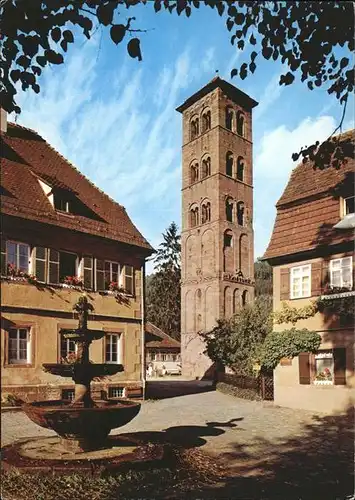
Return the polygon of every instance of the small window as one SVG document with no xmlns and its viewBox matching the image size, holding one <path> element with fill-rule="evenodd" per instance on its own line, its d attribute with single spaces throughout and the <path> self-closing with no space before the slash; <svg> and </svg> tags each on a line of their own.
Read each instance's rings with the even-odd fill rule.
<svg viewBox="0 0 355 500">
<path fill-rule="evenodd" d="M 210 221 L 211 219 L 211 207 L 210 202 L 206 202 L 202 205 L 201 212 L 201 223 L 203 224 Z"/>
<path fill-rule="evenodd" d="M 105 339 L 105 362 L 108 363 L 113 363 L 111 364 L 117 363 L 117 364 L 121 363 L 121 349 L 120 334 L 106 334 Z"/>
<path fill-rule="evenodd" d="M 352 256 L 338 259 L 334 259 L 330 261 L 330 286 L 338 288 L 352 288 Z"/>
<path fill-rule="evenodd" d="M 234 111 L 232 107 L 228 106 L 226 109 L 225 121 L 227 129 L 233 131 L 234 129 Z"/>
<path fill-rule="evenodd" d="M 239 111 L 237 115 L 237 134 L 243 137 L 245 136 L 245 118 L 243 113 Z"/>
<path fill-rule="evenodd" d="M 291 268 L 291 276 L 290 274 L 291 282 L 291 299 L 294 299 L 303 297 L 307 297 L 311 296 L 311 265 L 307 265 L 303 266 Z"/>
<path fill-rule="evenodd" d="M 119 398 L 123 398 L 125 389 L 122 387 L 109 387 L 108 394 L 109 398 L 115 399 Z"/>
<path fill-rule="evenodd" d="M 119 264 L 116 262 L 109 261 L 105 261 L 104 265 L 104 269 L 105 283 L 104 281 L 105 290 L 109 290 L 110 286 L 111 283 L 115 283 L 117 287 L 118 285 L 119 287 L 119 281 L 120 271 Z"/>
<path fill-rule="evenodd" d="M 237 160 L 237 178 L 238 180 L 243 181 L 244 179 L 244 161 L 243 157 L 239 156 Z"/>
<path fill-rule="evenodd" d="M 231 198 L 227 198 L 226 200 L 226 204 L 225 208 L 226 212 L 226 220 L 230 222 L 233 222 L 233 206 L 234 204 L 232 199 Z"/>
<path fill-rule="evenodd" d="M 134 270 L 132 266 L 126 265 L 125 265 L 123 269 L 124 274 L 123 277 L 123 286 L 125 290 L 129 295 L 133 295 L 134 293 Z"/>
<path fill-rule="evenodd" d="M 190 223 L 191 227 L 195 227 L 195 226 L 199 225 L 199 211 L 198 207 L 196 207 L 190 210 Z"/>
<path fill-rule="evenodd" d="M 198 163 L 193 163 L 190 168 L 190 179 L 191 183 L 197 182 L 199 179 L 199 167 Z"/>
<path fill-rule="evenodd" d="M 28 364 L 31 362 L 30 355 L 30 328 L 11 328 L 8 332 L 8 364 Z"/>
<path fill-rule="evenodd" d="M 68 252 L 60 251 L 59 254 L 59 278 L 61 283 L 63 283 L 67 277 L 76 277 L 77 273 L 77 255 Z"/>
<path fill-rule="evenodd" d="M 233 245 L 233 237 L 231 232 L 227 231 L 224 234 L 224 247 L 232 247 Z"/>
<path fill-rule="evenodd" d="M 211 159 L 209 156 L 202 161 L 202 174 L 201 178 L 203 178 L 207 177 L 211 175 Z"/>
<path fill-rule="evenodd" d="M 233 164 L 234 162 L 233 153 L 229 152 L 227 152 L 226 157 L 226 175 L 232 177 L 233 175 Z"/>
<path fill-rule="evenodd" d="M 211 127 L 211 112 L 212 111 L 208 110 L 204 112 L 202 116 L 202 132 L 204 132 L 208 131 Z"/>
<path fill-rule="evenodd" d="M 244 226 L 245 221 L 244 218 L 244 209 L 245 211 L 244 203 L 242 202 L 238 202 L 237 205 L 237 219 L 238 225 L 243 226 Z"/>
<path fill-rule="evenodd" d="M 71 363 L 75 360 L 77 352 L 77 345 L 74 341 L 73 339 L 68 339 L 61 335 L 60 338 L 60 357 L 61 363 Z"/>
<path fill-rule="evenodd" d="M 29 263 L 30 249 L 29 245 L 22 243 L 10 241 L 6 241 L 6 255 L 7 269 L 8 273 L 12 270 L 15 272 L 21 271 L 20 272 L 28 273 L 29 269 Z"/>
<path fill-rule="evenodd" d="M 190 136 L 191 140 L 194 140 L 199 134 L 199 120 L 200 119 L 196 118 L 190 121 Z"/>
<path fill-rule="evenodd" d="M 315 372 L 314 383 L 323 385 L 328 384 L 333 384 L 334 380 L 334 364 L 333 353 L 330 349 L 329 351 L 319 351 L 315 356 Z"/>
<path fill-rule="evenodd" d="M 353 196 L 344 199 L 344 215 L 353 214 L 355 211 L 355 197 Z"/>
<path fill-rule="evenodd" d="M 71 212 L 71 203 L 67 197 L 66 197 L 61 193 L 54 193 L 54 208 L 57 210 L 69 213 Z"/>
<path fill-rule="evenodd" d="M 73 389 L 62 389 L 62 400 L 69 401 L 73 401 L 75 398 L 75 390 Z"/>
</svg>

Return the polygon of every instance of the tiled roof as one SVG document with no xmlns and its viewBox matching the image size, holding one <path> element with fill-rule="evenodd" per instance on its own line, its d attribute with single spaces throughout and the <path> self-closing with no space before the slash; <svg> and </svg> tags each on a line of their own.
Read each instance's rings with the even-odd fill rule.
<svg viewBox="0 0 355 500">
<path fill-rule="evenodd" d="M 324 170 L 316 169 L 309 163 L 298 165 L 293 171 L 286 187 L 276 206 L 277 214 L 271 238 L 263 259 L 269 259 L 303 252 L 330 245 L 340 244 L 354 239 L 354 234 L 352 230 L 340 230 L 333 227 L 340 219 L 340 197 L 354 195 L 354 181 L 355 163 L 354 158 L 349 158 L 347 162 L 338 169 L 328 166 Z M 353 130 L 339 136 L 341 141 L 350 141 L 355 142 L 355 131 Z"/>
<path fill-rule="evenodd" d="M 234 101 L 243 105 L 248 109 L 250 109 L 258 105 L 258 102 L 253 99 L 246 94 L 242 91 L 238 89 L 233 85 L 217 76 L 213 78 L 210 82 L 186 100 L 176 109 L 178 112 L 182 112 L 206 95 L 218 87 L 229 97 Z"/>
<path fill-rule="evenodd" d="M 149 255 L 154 250 L 134 225 L 127 214 L 125 208 L 111 198 L 98 188 L 81 173 L 38 134 L 32 130 L 9 122 L 7 132 L 1 134 L 1 180 L 2 192 L 1 201 L 3 214 L 24 218 L 102 237 L 140 247 L 146 250 Z M 41 187 L 38 178 L 42 180 L 52 187 L 66 190 L 75 194 L 80 203 L 96 216 L 71 215 L 59 212 L 54 209 Z"/>
<path fill-rule="evenodd" d="M 168 335 L 156 326 L 150 322 L 147 322 L 145 329 L 146 335 L 145 342 L 145 346 L 151 348 L 176 348 L 180 349 L 180 342 L 179 342 Z"/>
</svg>

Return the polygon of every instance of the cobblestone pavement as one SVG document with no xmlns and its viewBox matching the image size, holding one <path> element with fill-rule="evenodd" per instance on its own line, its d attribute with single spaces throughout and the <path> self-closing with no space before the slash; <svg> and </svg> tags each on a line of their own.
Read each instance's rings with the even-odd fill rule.
<svg viewBox="0 0 355 500">
<path fill-rule="evenodd" d="M 352 479 L 354 439 L 353 426 L 353 415 L 349 412 L 347 416 L 332 417 L 305 411 L 276 407 L 269 403 L 254 402 L 240 399 L 214 391 L 209 391 L 158 400 L 145 401 L 138 416 L 129 424 L 112 433 L 149 432 L 153 437 L 165 435 L 186 447 L 200 447 L 200 450 L 214 456 L 223 469 L 225 475 L 234 481 L 243 479 L 243 490 L 256 487 L 251 481 L 254 477 L 258 488 L 263 488 L 264 483 L 269 481 L 267 487 L 273 486 L 281 479 L 283 487 L 288 484 L 294 493 L 300 488 L 312 491 L 316 484 L 322 489 L 322 499 L 344 499 L 353 485 Z M 33 424 L 22 412 L 7 412 L 2 414 L 2 446 L 21 438 L 36 436 L 48 436 L 54 434 Z M 321 498 L 320 496 L 300 496 L 296 498 Z M 213 490 L 212 498 L 219 498 L 217 491 Z M 203 498 L 210 498 L 210 493 L 205 491 Z M 332 497 L 332 488 L 338 488 Z"/>
</svg>

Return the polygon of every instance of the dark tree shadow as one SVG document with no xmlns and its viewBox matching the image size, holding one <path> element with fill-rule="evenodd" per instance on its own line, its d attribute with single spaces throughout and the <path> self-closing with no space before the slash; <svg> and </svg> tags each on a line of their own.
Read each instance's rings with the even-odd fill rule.
<svg viewBox="0 0 355 500">
<path fill-rule="evenodd" d="M 146 398 L 156 400 L 165 399 L 189 395 L 214 391 L 216 387 L 211 383 L 200 383 L 199 381 L 161 380 L 157 380 L 149 381 L 148 379 L 146 387 Z"/>
</svg>

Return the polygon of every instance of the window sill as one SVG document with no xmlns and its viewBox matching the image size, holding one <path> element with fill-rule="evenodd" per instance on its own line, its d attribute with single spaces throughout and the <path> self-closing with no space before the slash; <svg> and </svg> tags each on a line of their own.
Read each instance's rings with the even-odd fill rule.
<svg viewBox="0 0 355 500">
<path fill-rule="evenodd" d="M 28 363 L 24 364 L 6 363 L 4 364 L 4 368 L 33 368 L 36 367 L 32 364 Z"/>
<path fill-rule="evenodd" d="M 319 381 L 315 380 L 313 383 L 314 385 L 321 386 L 332 386 L 334 385 L 333 381 Z"/>
</svg>

